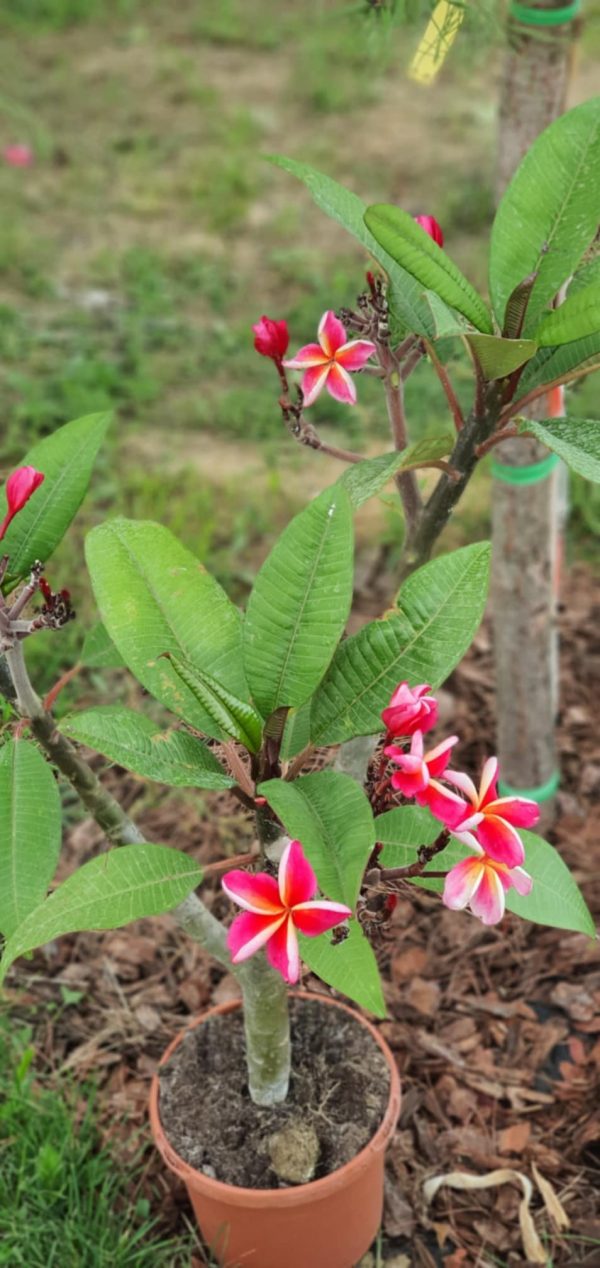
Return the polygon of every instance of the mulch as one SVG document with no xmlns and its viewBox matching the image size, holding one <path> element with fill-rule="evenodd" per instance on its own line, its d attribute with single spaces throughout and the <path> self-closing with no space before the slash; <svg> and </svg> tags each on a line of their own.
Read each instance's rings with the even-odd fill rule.
<svg viewBox="0 0 600 1268">
<path fill-rule="evenodd" d="M 435 897 L 408 887 L 375 945 L 384 976 L 389 1016 L 381 1027 L 397 1056 L 404 1096 L 399 1128 L 389 1153 L 383 1252 L 397 1268 L 486 1268 L 526 1264 L 518 1218 L 520 1190 L 511 1183 L 467 1193 L 443 1188 L 426 1206 L 422 1186 L 429 1177 L 454 1170 L 480 1175 L 505 1167 L 549 1182 L 570 1222 L 561 1233 L 543 1205 L 538 1187 L 533 1204 L 536 1226 L 554 1268 L 600 1265 L 600 945 L 582 935 L 543 929 L 508 916 L 499 928 L 485 929 L 468 914 L 447 912 Z M 175 1033 L 208 1005 L 236 997 L 236 983 L 165 918 L 141 921 L 123 931 L 67 937 L 39 952 L 10 979 L 14 1013 L 34 1024 L 40 1078 L 65 1069 L 98 1078 L 103 1131 L 115 1141 L 125 1166 L 145 1129 L 149 1081 L 161 1053 Z M 574 872 L 593 912 L 600 912 L 600 882 L 595 811 L 600 792 L 600 762 L 594 706 L 600 698 L 599 606 L 593 603 L 595 577 L 579 565 L 568 576 L 561 622 L 561 711 L 559 733 L 562 778 L 557 821 L 549 836 Z M 197 796 L 158 789 L 115 769 L 107 774 L 150 839 L 186 849 L 206 865 L 249 848 L 253 828 L 227 794 L 204 794 L 199 815 Z M 489 627 L 485 622 L 465 661 L 446 685 L 444 702 L 452 716 L 452 729 L 462 737 L 461 764 L 475 773 L 493 746 L 493 679 Z M 187 1198 L 149 1147 L 143 1188 L 162 1195 L 159 1213 L 165 1236 L 180 1229 Z M 103 838 L 87 819 L 69 831 L 63 866 L 66 872 L 98 851 Z M 218 915 L 228 910 L 216 880 L 210 883 L 202 894 Z M 82 995 L 76 1002 L 64 1004 L 64 988 Z"/>
</svg>

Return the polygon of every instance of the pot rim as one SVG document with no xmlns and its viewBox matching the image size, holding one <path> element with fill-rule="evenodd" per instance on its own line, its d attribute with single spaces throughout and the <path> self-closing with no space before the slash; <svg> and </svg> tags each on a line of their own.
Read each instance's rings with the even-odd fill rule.
<svg viewBox="0 0 600 1268">
<path fill-rule="evenodd" d="M 291 1207 L 323 1198 L 368 1167 L 373 1155 L 384 1150 L 396 1127 L 401 1101 L 400 1078 L 392 1050 L 374 1025 L 354 1008 L 319 992 L 293 991 L 289 994 L 294 998 L 316 1000 L 325 1005 L 338 1008 L 354 1017 L 369 1033 L 383 1054 L 389 1071 L 390 1085 L 388 1102 L 382 1121 L 366 1145 L 349 1161 L 327 1175 L 306 1183 L 286 1188 L 257 1189 L 234 1185 L 205 1175 L 179 1156 L 167 1138 L 160 1119 L 159 1108 L 160 1085 L 158 1073 L 153 1074 L 150 1093 L 150 1120 L 155 1142 L 167 1166 L 186 1183 L 204 1191 L 205 1195 L 213 1200 L 226 1201 L 229 1205 L 252 1206 L 259 1208 L 269 1207 L 275 1202 L 284 1207 Z M 193 1021 L 170 1042 L 158 1065 L 158 1069 L 164 1065 L 189 1031 L 201 1024 L 209 1017 L 234 1011 L 242 1007 L 242 999 L 211 1007 Z"/>
</svg>

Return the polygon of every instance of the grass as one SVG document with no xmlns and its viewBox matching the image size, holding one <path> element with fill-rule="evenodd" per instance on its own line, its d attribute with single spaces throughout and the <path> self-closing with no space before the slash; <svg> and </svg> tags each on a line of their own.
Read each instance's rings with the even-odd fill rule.
<svg viewBox="0 0 600 1268">
<path fill-rule="evenodd" d="M 10 1021 L 5 1012 L 0 1015 L 0 1264 L 10 1268 L 146 1268 L 187 1268 L 196 1239 L 192 1233 L 176 1238 L 162 1236 L 142 1182 L 145 1168 L 141 1148 L 124 1171 L 115 1152 L 102 1139 L 97 1122 L 94 1086 L 88 1083 L 75 1088 L 65 1079 L 56 1078 L 42 1087 L 34 1072 L 35 1056 L 29 1027 Z M 66 992 L 62 1007 L 75 1003 L 74 992 Z"/>
</svg>

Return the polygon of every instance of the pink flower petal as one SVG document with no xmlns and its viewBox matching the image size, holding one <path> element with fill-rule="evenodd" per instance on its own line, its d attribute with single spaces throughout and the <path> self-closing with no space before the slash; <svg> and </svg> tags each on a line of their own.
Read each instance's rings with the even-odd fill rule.
<svg viewBox="0 0 600 1268">
<path fill-rule="evenodd" d="M 353 340 L 339 347 L 335 354 L 335 361 L 349 372 L 361 371 L 368 359 L 376 353 L 375 345 L 371 342 L 364 340 Z"/>
<path fill-rule="evenodd" d="M 281 913 L 281 903 L 278 886 L 275 878 L 265 873 L 254 874 L 241 870 L 233 870 L 225 874 L 222 880 L 222 886 L 226 894 L 238 905 L 248 911 L 257 914 L 268 916 Z"/>
<path fill-rule="evenodd" d="M 453 828 L 461 822 L 464 818 L 467 807 L 465 802 L 450 790 L 446 788 L 436 780 L 431 780 L 427 786 L 419 796 L 420 804 L 428 806 L 434 816 L 442 822 L 447 828 Z"/>
<path fill-rule="evenodd" d="M 287 918 L 284 912 L 275 919 L 245 911 L 236 916 L 227 934 L 227 943 L 233 963 L 239 963 L 249 958 L 265 945 L 276 933 Z"/>
<path fill-rule="evenodd" d="M 487 854 L 493 859 L 511 868 L 519 866 L 523 863 L 525 855 L 523 844 L 515 828 L 500 817 L 486 815 L 476 829 L 477 838 Z"/>
<path fill-rule="evenodd" d="M 484 866 L 480 858 L 467 858 L 452 867 L 445 878 L 443 894 L 443 903 L 448 907 L 454 910 L 464 909 L 469 903 L 483 878 Z"/>
<path fill-rule="evenodd" d="M 281 902 L 285 907 L 289 908 L 312 899 L 318 888 L 317 879 L 313 869 L 305 855 L 300 842 L 292 839 L 287 845 L 280 860 L 278 876 L 278 886 Z"/>
<path fill-rule="evenodd" d="M 452 830 L 452 835 L 459 841 L 479 855 L 484 855 L 484 851 L 471 831 L 464 831 L 460 827 Z"/>
<path fill-rule="evenodd" d="M 293 358 L 285 359 L 283 363 L 286 368 L 293 369 L 306 369 L 311 367 L 329 364 L 330 358 L 325 355 L 319 343 L 312 343 L 302 347 Z"/>
<path fill-rule="evenodd" d="M 443 774 L 450 759 L 450 752 L 452 748 L 458 741 L 459 736 L 451 736 L 429 751 L 425 756 L 425 760 L 431 777 L 436 777 Z"/>
<path fill-rule="evenodd" d="M 478 795 L 477 790 L 473 782 L 466 773 L 458 771 L 448 771 L 444 774 L 446 779 L 461 790 L 467 796 L 475 807 L 478 803 Z"/>
<path fill-rule="evenodd" d="M 496 797 L 496 783 L 498 775 L 498 761 L 496 757 L 491 757 L 485 762 L 483 767 L 479 791 L 479 801 L 482 808 L 491 800 Z"/>
<path fill-rule="evenodd" d="M 294 984 L 298 981 L 300 974 L 300 961 L 297 937 L 292 919 L 289 915 L 287 920 L 280 926 L 269 942 L 266 949 L 267 958 L 272 967 L 290 984 Z"/>
<path fill-rule="evenodd" d="M 510 870 L 509 874 L 512 884 L 519 895 L 526 896 L 530 893 L 533 886 L 533 881 L 530 875 L 522 867 L 515 867 Z"/>
<path fill-rule="evenodd" d="M 515 797 L 500 797 L 487 804 L 485 808 L 486 816 L 490 814 L 499 816 L 507 822 L 516 827 L 528 828 L 536 824 L 540 815 L 539 806 L 533 800 Z"/>
<path fill-rule="evenodd" d="M 299 931 L 307 936 L 316 936 L 332 928 L 352 915 L 352 910 L 343 904 L 326 900 L 302 903 L 294 907 L 292 917 L 295 925 Z"/>
<path fill-rule="evenodd" d="M 428 786 L 429 780 L 427 769 L 424 764 L 420 764 L 414 771 L 410 771 L 400 770 L 394 773 L 391 779 L 391 784 L 393 788 L 399 791 L 406 797 L 413 797 L 422 794 Z M 409 761 L 412 759 L 408 758 L 405 760 Z"/>
<path fill-rule="evenodd" d="M 301 385 L 303 394 L 303 404 L 305 408 L 309 406 L 317 399 L 326 383 L 330 372 L 330 362 L 326 362 L 325 365 L 315 366 L 307 370 L 303 376 Z"/>
<path fill-rule="evenodd" d="M 328 358 L 333 358 L 338 349 L 346 343 L 346 331 L 342 323 L 332 310 L 327 310 L 322 317 L 318 329 L 318 337 L 320 345 Z"/>
<path fill-rule="evenodd" d="M 327 390 L 333 398 L 342 403 L 352 405 L 356 403 L 357 395 L 355 386 L 348 374 L 341 366 L 335 362 L 331 364 L 326 383 Z"/>
<path fill-rule="evenodd" d="M 504 889 L 497 873 L 494 868 L 486 867 L 481 882 L 472 896 L 470 902 L 471 911 L 486 925 L 492 925 L 497 923 L 502 919 L 505 909 L 505 902 Z"/>
</svg>

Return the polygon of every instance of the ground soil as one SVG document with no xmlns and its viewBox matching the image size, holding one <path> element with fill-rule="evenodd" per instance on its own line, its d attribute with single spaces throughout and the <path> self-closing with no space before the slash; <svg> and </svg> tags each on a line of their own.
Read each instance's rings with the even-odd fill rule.
<svg viewBox="0 0 600 1268">
<path fill-rule="evenodd" d="M 526 1263 L 518 1221 L 519 1190 L 509 1183 L 467 1194 L 442 1189 L 430 1206 L 424 1202 L 423 1182 L 432 1175 L 458 1170 L 478 1174 L 509 1167 L 534 1179 L 533 1165 L 551 1185 L 571 1223 L 561 1233 L 544 1209 L 537 1189 L 532 1209 L 553 1268 L 596 1268 L 600 1263 L 600 944 L 578 934 L 544 929 L 509 916 L 498 928 L 486 929 L 467 914 L 443 910 L 438 898 L 406 886 L 389 925 L 378 931 L 375 946 L 384 977 L 388 1016 L 381 1029 L 394 1049 L 404 1086 L 400 1125 L 389 1151 L 383 1253 L 405 1268 L 482 1268 L 493 1264 L 509 1268 Z M 191 1016 L 237 996 L 236 982 L 208 960 L 165 916 L 115 931 L 66 937 L 19 963 L 8 981 L 14 1014 L 33 1023 L 41 1077 L 59 1068 L 97 1075 L 105 1132 L 115 1141 L 124 1161 L 139 1143 L 136 1127 L 146 1134 L 149 1080 L 165 1047 Z M 558 732 L 562 778 L 557 821 L 549 836 L 567 860 L 596 915 L 600 912 L 597 812 L 600 787 L 597 702 L 600 697 L 599 609 L 596 577 L 580 565 L 566 577 L 561 618 L 561 709 Z M 218 883 L 218 860 L 248 848 L 253 830 L 228 795 L 172 795 L 114 769 L 106 774 L 149 837 L 188 850 L 210 870 L 203 894 L 218 916 L 229 913 Z M 445 687 L 443 725 L 461 735 L 460 765 L 475 774 L 493 747 L 494 688 L 489 624 L 485 621 L 471 650 Z M 157 1213 L 166 1234 L 179 1227 L 188 1202 L 181 1182 L 166 1174 L 159 1156 L 149 1146 L 147 1183 L 161 1186 L 164 1198 Z M 83 820 L 69 832 L 64 867 L 66 872 L 102 847 L 96 826 Z M 83 993 L 78 1003 L 64 1006 L 63 987 Z M 322 990 L 322 985 L 307 975 L 302 986 Z"/>
<path fill-rule="evenodd" d="M 203 1024 L 189 1031 L 160 1073 L 160 1116 L 166 1135 L 180 1157 L 205 1174 L 228 1183 L 251 1188 L 275 1188 L 321 1178 L 347 1163 L 369 1142 L 383 1119 L 389 1093 L 389 1077 L 384 1057 L 364 1027 L 337 1008 L 325 1007 L 317 1000 L 292 1002 L 291 1011 L 293 1065 L 289 1093 L 284 1105 L 268 1108 L 256 1106 L 250 1098 L 246 1080 L 245 1049 L 242 1016 L 238 1010 L 209 1018 Z"/>
</svg>

